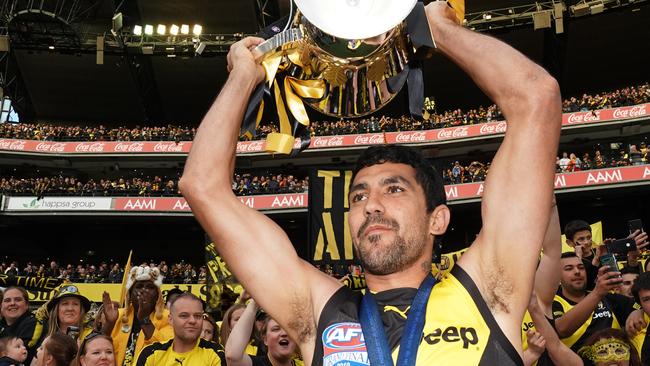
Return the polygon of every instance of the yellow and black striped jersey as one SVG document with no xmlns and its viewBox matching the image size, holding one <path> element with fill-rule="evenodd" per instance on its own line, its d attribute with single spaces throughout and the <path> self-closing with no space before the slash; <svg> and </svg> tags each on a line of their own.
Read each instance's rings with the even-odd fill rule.
<svg viewBox="0 0 650 366">
<path fill-rule="evenodd" d="M 137 366 L 217 366 L 226 365 L 225 358 L 222 351 L 216 343 L 210 342 L 203 339 L 199 339 L 196 346 L 190 351 L 185 353 L 178 353 L 173 350 L 173 339 L 163 343 L 154 343 L 144 348 L 139 355 L 137 362 Z"/>
<path fill-rule="evenodd" d="M 502 331 L 497 323 L 475 284 L 469 276 L 460 266 L 457 265 L 433 287 L 427 304 L 426 317 L 422 338 L 415 363 L 422 366 L 449 365 L 499 365 L 503 366 L 524 365 L 521 357 Z M 360 325 L 358 311 L 362 295 L 343 286 L 330 298 L 322 311 L 318 324 L 318 334 L 313 362 L 314 366 L 360 366 L 369 364 L 365 341 Z M 379 307 L 389 343 L 392 348 L 392 355 L 395 362 L 399 353 L 399 345 L 411 302 L 418 290 L 410 288 L 400 288 L 376 293 L 375 299 Z"/>
</svg>

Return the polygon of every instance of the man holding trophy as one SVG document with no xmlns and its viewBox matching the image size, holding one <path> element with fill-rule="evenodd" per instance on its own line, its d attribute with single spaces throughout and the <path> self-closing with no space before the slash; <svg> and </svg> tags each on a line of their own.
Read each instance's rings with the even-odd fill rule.
<svg viewBox="0 0 650 366">
<path fill-rule="evenodd" d="M 265 40 L 249 37 L 232 46 L 228 58 L 229 78 L 200 125 L 179 186 L 195 214 L 238 279 L 259 303 L 299 345 L 305 363 L 315 365 L 521 365 L 521 322 L 531 295 L 535 269 L 552 207 L 554 166 L 561 125 L 561 103 L 557 82 L 541 68 L 506 44 L 461 27 L 455 12 L 444 2 L 434 2 L 425 7 L 426 21 L 438 51 L 459 65 L 502 110 L 509 126 L 486 181 L 482 205 L 483 229 L 452 271 L 436 284 L 430 273 L 434 239 L 445 232 L 450 218 L 441 177 L 415 149 L 399 146 L 370 147 L 359 159 L 350 187 L 349 227 L 356 254 L 365 270 L 368 290 L 364 296 L 354 293 L 298 257 L 286 234 L 271 219 L 241 203 L 230 188 L 239 129 L 253 90 L 268 76 L 269 65 L 260 66 L 260 56 L 253 51 Z M 332 8 L 330 15 L 357 6 L 408 3 L 404 0 L 335 0 L 310 5 Z M 297 5 L 309 22 L 329 34 L 335 33 L 314 16 L 303 0 Z M 368 11 L 357 16 L 358 24 L 372 24 L 375 13 Z M 536 151 L 534 164 L 519 164 L 520 157 L 530 151 Z M 358 42 L 349 41 L 350 50 L 358 49 Z M 332 83 L 326 79 L 325 87 L 331 92 Z M 382 86 L 381 81 L 368 85 Z"/>
</svg>

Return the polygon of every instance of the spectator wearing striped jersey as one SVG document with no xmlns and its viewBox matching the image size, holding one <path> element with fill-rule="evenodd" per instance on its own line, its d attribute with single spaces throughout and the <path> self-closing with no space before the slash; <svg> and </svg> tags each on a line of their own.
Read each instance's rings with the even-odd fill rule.
<svg viewBox="0 0 650 366">
<path fill-rule="evenodd" d="M 204 312 L 202 300 L 190 293 L 184 293 L 173 299 L 170 307 L 169 322 L 172 326 L 174 331 L 174 338 L 166 342 L 158 342 L 144 348 L 138 357 L 137 366 L 219 366 L 224 364 L 223 356 L 216 343 L 201 338 Z"/>
<path fill-rule="evenodd" d="M 562 274 L 561 279 L 561 287 L 553 304 L 553 315 L 555 319 L 555 327 L 564 344 L 577 351 L 583 346 L 589 337 L 600 330 L 608 328 L 615 328 L 620 329 L 633 309 L 634 301 L 622 295 L 609 293 L 620 285 L 622 281 L 619 271 L 613 271 L 607 266 L 603 266 L 599 269 L 595 289 L 589 293 L 585 288 L 586 284 L 586 275 L 583 263 L 574 252 L 565 252 L 561 257 Z"/>
</svg>

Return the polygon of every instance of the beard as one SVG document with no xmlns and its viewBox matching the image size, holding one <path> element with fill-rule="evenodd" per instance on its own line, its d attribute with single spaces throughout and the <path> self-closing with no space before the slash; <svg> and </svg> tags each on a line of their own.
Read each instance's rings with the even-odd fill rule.
<svg viewBox="0 0 650 366">
<path fill-rule="evenodd" d="M 395 220 L 375 215 L 367 217 L 364 223 L 357 232 L 356 241 L 354 244 L 355 253 L 365 271 L 370 274 L 377 275 L 386 275 L 394 273 L 404 269 L 415 262 L 422 255 L 422 251 L 426 245 L 426 235 L 424 230 L 418 230 L 416 224 L 405 231 L 410 235 L 406 238 L 399 235 L 399 224 Z M 389 243 L 385 243 L 388 232 L 382 234 L 370 235 L 365 238 L 365 243 L 362 237 L 367 227 L 373 224 L 383 225 L 391 229 L 394 235 L 393 240 Z"/>
</svg>

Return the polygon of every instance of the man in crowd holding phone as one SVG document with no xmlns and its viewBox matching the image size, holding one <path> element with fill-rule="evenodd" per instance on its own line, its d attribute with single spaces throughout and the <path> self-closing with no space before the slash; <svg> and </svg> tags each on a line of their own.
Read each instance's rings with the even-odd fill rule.
<svg viewBox="0 0 650 366">
<path fill-rule="evenodd" d="M 621 285 L 622 279 L 617 267 L 613 268 L 605 264 L 599 268 L 594 289 L 590 292 L 586 290 L 587 275 L 582 261 L 574 252 L 564 252 L 561 257 L 562 274 L 561 279 L 561 287 L 553 304 L 553 313 L 557 332 L 564 343 L 575 351 L 580 349 L 589 336 L 600 330 L 608 328 L 622 328 L 628 316 L 634 309 L 634 300 L 621 295 L 610 293 Z"/>
</svg>

